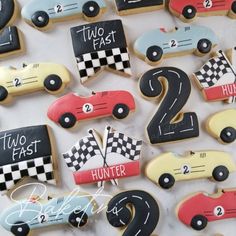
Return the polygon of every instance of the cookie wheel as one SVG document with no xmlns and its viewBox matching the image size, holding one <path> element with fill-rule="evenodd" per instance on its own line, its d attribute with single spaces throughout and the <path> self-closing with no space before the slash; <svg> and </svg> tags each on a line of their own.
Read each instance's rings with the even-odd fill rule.
<svg viewBox="0 0 236 236">
<path fill-rule="evenodd" d="M 221 181 L 225 181 L 228 177 L 229 175 L 229 171 L 227 167 L 223 166 L 219 166 L 217 167 L 213 170 L 213 171 L 212 175 L 215 180 L 221 182 Z"/>
<path fill-rule="evenodd" d="M 175 179 L 171 174 L 165 173 L 166 174 L 162 174 L 159 179 L 158 182 L 161 188 L 162 187 L 164 189 L 170 189 L 175 183 Z"/>
<path fill-rule="evenodd" d="M 6 88 L 2 86 L 0 86 L 0 102 L 4 102 L 7 98 L 8 96 L 8 92 Z"/>
<path fill-rule="evenodd" d="M 58 122 L 59 122 L 60 125 L 64 128 L 69 129 L 67 128 L 71 128 L 75 125 L 76 121 L 76 117 L 71 113 L 66 113 L 64 114 L 60 117 Z"/>
<path fill-rule="evenodd" d="M 16 236 L 27 236 L 29 234 L 30 230 L 29 225 L 23 222 L 16 222 L 16 224 L 15 222 L 11 228 L 11 232 Z"/>
<path fill-rule="evenodd" d="M 90 1 L 86 2 L 83 6 L 82 11 L 85 17 L 88 18 L 93 18 L 99 15 L 100 13 L 100 7 L 97 2 L 93 1 Z"/>
<path fill-rule="evenodd" d="M 197 45 L 197 50 L 202 54 L 206 54 L 210 52 L 212 48 L 212 44 L 210 40 L 206 39 L 203 39 L 199 40 L 199 41 Z"/>
<path fill-rule="evenodd" d="M 146 52 L 146 58 L 151 62 L 156 63 L 160 61 L 161 61 L 161 60 L 163 56 L 163 52 L 162 48 L 161 48 L 158 46 L 152 46 L 148 48 Z"/>
<path fill-rule="evenodd" d="M 48 14 L 46 12 L 42 11 L 38 11 L 34 13 L 31 18 L 33 25 L 39 28 L 43 28 L 47 26 L 49 23 L 49 19 L 50 19 Z"/>
<path fill-rule="evenodd" d="M 185 6 L 182 12 L 183 17 L 187 20 L 191 20 L 195 18 L 197 11 L 195 7 L 190 5 L 186 6 Z"/>
<path fill-rule="evenodd" d="M 55 92 L 61 89 L 62 85 L 63 85 L 62 80 L 58 75 L 52 74 L 48 76 L 44 81 L 44 87 L 50 92 Z"/>
<path fill-rule="evenodd" d="M 72 213 L 71 213 L 68 220 L 70 224 L 74 227 L 78 228 L 83 226 L 87 224 L 88 219 L 88 215 L 85 212 L 81 211 L 76 212 L 76 211 Z"/>
<path fill-rule="evenodd" d="M 129 114 L 130 110 L 128 106 L 125 104 L 119 104 L 115 105 L 115 106 L 113 110 L 113 116 L 117 119 L 122 119 L 126 118 Z"/>
<path fill-rule="evenodd" d="M 206 217 L 205 217 L 201 215 L 197 215 L 193 217 L 191 221 L 191 227 L 194 229 L 199 231 L 204 229 L 207 225 L 208 222 Z"/>
<path fill-rule="evenodd" d="M 236 137 L 236 130 L 232 127 L 227 127 L 225 128 L 221 131 L 220 138 L 224 143 L 231 143 L 235 141 Z"/>
</svg>

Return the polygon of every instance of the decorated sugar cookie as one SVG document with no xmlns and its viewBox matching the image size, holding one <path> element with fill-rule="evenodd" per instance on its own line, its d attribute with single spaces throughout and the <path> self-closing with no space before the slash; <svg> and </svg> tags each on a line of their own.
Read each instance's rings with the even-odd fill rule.
<svg viewBox="0 0 236 236">
<path fill-rule="evenodd" d="M 172 13 L 183 21 L 186 22 L 190 22 L 194 20 L 197 16 L 226 15 L 234 19 L 236 18 L 236 1 L 234 0 L 202 0 L 170 0 L 169 3 L 169 8 Z"/>
<path fill-rule="evenodd" d="M 43 201 L 37 198 L 19 201 L 14 205 L 3 211 L 0 216 L 0 222 L 1 226 L 11 233 L 16 236 L 24 236 L 31 235 L 32 230 L 43 228 L 50 226 L 57 225 L 68 224 L 76 228 L 80 228 L 88 223 L 89 218 L 91 218 L 94 213 L 97 209 L 97 203 L 93 200 L 89 194 L 85 193 L 78 193 L 75 195 L 71 195 L 54 198 L 47 201 Z"/>
<path fill-rule="evenodd" d="M 63 154 L 66 163 L 73 172 L 76 184 L 98 183 L 98 186 L 102 186 L 105 181 L 111 181 L 113 185 L 118 185 L 118 179 L 132 176 L 136 176 L 140 174 L 139 162 L 141 151 L 142 141 L 129 137 L 124 134 L 114 130 L 110 127 L 106 127 L 102 138 L 97 131 L 93 129 L 89 130 L 87 136 L 79 140 L 70 150 Z"/>
<path fill-rule="evenodd" d="M 159 220 L 160 212 L 158 204 L 154 198 L 148 193 L 144 191 L 140 190 L 132 190 L 128 191 L 122 192 L 116 195 L 109 201 L 107 211 L 107 218 L 109 223 L 114 227 L 122 229 L 122 236 L 140 235 L 141 236 L 150 236 L 155 229 L 157 225 Z"/>
<path fill-rule="evenodd" d="M 8 26 L 10 27 L 5 27 L 0 33 L 0 59 L 5 57 L 13 55 L 18 54 L 24 51 L 24 45 L 22 37 L 22 34 L 19 29 L 15 26 Z"/>
<path fill-rule="evenodd" d="M 52 146 L 51 145 L 49 128 L 45 125 L 35 126 L 28 127 L 5 131 L 0 132 L 0 157 L 1 155 L 0 164 L 0 191 L 3 192 L 12 189 L 22 178 L 26 177 L 30 177 L 46 183 L 55 184 L 57 180 L 56 171 L 57 168 Z"/>
<path fill-rule="evenodd" d="M 209 117 L 206 123 L 206 126 L 207 130 L 213 137 L 217 139 L 221 142 L 225 144 L 228 144 L 234 142 L 236 138 L 236 118 L 235 120 L 236 114 L 236 109 L 227 109 L 229 110 L 224 110 L 217 113 Z"/>
<path fill-rule="evenodd" d="M 70 75 L 68 70 L 62 65 L 51 63 L 38 63 L 36 64 L 32 64 L 26 65 L 21 69 L 17 69 L 13 67 L 0 67 L 0 74 L 1 78 L 0 83 L 0 103 L 6 103 L 10 101 L 12 97 L 37 91 L 44 90 L 52 94 L 60 93 L 70 81 Z"/>
<path fill-rule="evenodd" d="M 211 52 L 212 48 L 217 44 L 217 39 L 213 31 L 207 27 L 201 26 L 188 26 L 181 28 L 177 28 L 173 30 L 168 32 L 164 29 L 158 29 L 150 31 L 144 34 L 135 41 L 134 46 L 134 50 L 138 57 L 144 60 L 151 65 L 155 65 L 161 62 L 165 58 L 183 55 L 193 53 L 197 55 L 204 55 Z"/>
<path fill-rule="evenodd" d="M 15 20 L 17 13 L 17 4 L 15 0 L 0 0 L 0 30 L 9 25 Z"/>
<path fill-rule="evenodd" d="M 210 194 L 203 192 L 199 192 L 189 196 L 181 202 L 179 204 L 176 209 L 176 213 L 179 220 L 183 223 L 191 227 L 196 230 L 202 230 L 206 227 L 209 222 L 231 218 L 236 218 L 236 189 L 218 189 L 218 192 L 214 194 Z"/>
<path fill-rule="evenodd" d="M 113 20 L 109 21 L 106 21 L 83 25 L 71 28 L 71 34 L 74 52 L 76 59 L 80 77 L 82 83 L 86 82 L 90 78 L 95 77 L 98 72 L 105 68 L 109 69 L 110 71 L 115 72 L 124 76 L 131 76 L 130 60 L 123 26 L 121 20 Z"/>
<path fill-rule="evenodd" d="M 132 0 L 115 0 L 117 11 L 119 15 L 126 15 L 140 13 L 144 12 L 157 10 L 165 8 L 164 7 L 164 0 L 140 0 L 136 1 Z"/>
<path fill-rule="evenodd" d="M 159 68 L 153 69 L 145 73 L 140 79 L 139 84 L 139 88 L 141 93 L 144 97 L 150 100 L 161 98 L 161 102 L 157 111 L 146 128 L 147 132 L 148 138 L 151 144 L 159 144 L 167 142 L 178 141 L 199 136 L 199 128 L 197 115 L 193 112 L 184 112 L 186 113 L 181 112 L 182 107 L 183 108 L 189 97 L 191 92 L 191 86 L 190 81 L 186 73 L 179 69 L 172 67 L 163 67 Z"/>
<path fill-rule="evenodd" d="M 221 100 L 226 102 L 231 103 L 235 101 L 236 91 L 236 71 L 229 59 L 223 51 L 219 50 L 213 54 L 213 56 L 210 60 L 205 63 L 199 71 L 194 73 L 194 77 L 203 94 L 204 98 L 208 101 L 216 101 Z"/>
<path fill-rule="evenodd" d="M 94 93 L 88 97 L 83 97 L 73 93 L 68 94 L 62 97 L 57 100 L 49 107 L 48 112 L 48 117 L 53 121 L 60 124 L 64 128 L 70 128 L 75 125 L 76 121 L 80 121 L 89 119 L 93 119 L 101 117 L 112 116 L 117 119 L 123 119 L 127 117 L 131 111 L 135 111 L 135 102 L 133 96 L 129 92 L 125 91 L 106 91 L 102 92 Z"/>
<path fill-rule="evenodd" d="M 168 189 L 174 186 L 175 182 L 179 181 L 195 179 L 204 178 L 212 178 L 216 181 L 223 181 L 227 179 L 230 172 L 236 171 L 236 166 L 232 158 L 228 153 L 217 151 L 203 151 L 199 152 L 191 152 L 187 155 L 183 157 L 178 156 L 173 153 L 165 153 L 157 157 L 148 163 L 145 170 L 146 176 L 152 181 L 157 184 L 164 189 Z"/>
<path fill-rule="evenodd" d="M 104 13 L 106 9 L 106 3 L 102 0 L 58 0 L 30 0 L 23 8 L 21 13 L 23 18 L 25 19 L 27 23 L 40 30 L 46 30 L 55 22 L 67 20 L 75 19 L 82 15 L 86 20 L 91 21 L 95 21 Z"/>
</svg>

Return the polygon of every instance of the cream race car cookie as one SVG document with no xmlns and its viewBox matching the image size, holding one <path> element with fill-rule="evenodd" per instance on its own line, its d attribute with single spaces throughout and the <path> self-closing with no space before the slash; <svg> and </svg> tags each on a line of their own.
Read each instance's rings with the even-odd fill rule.
<svg viewBox="0 0 236 236">
<path fill-rule="evenodd" d="M 152 181 L 157 184 L 164 189 L 168 189 L 174 186 L 175 182 L 185 180 L 197 179 L 202 178 L 212 178 L 216 181 L 223 181 L 227 179 L 230 172 L 236 171 L 236 166 L 232 158 L 229 154 L 225 152 L 215 151 L 202 151 L 200 152 L 192 152 L 188 155 L 183 157 L 178 156 L 173 153 L 165 153 L 157 157 L 153 160 L 149 162 L 146 168 L 145 172 L 147 177 Z"/>
<path fill-rule="evenodd" d="M 36 197 L 26 200 L 20 200 L 14 205 L 3 211 L 0 216 L 0 222 L 1 226 L 11 233 L 16 236 L 24 236 L 31 235 L 31 231 L 33 230 L 55 225 L 68 224 L 75 228 L 79 228 L 87 224 L 89 220 L 97 209 L 98 208 L 97 203 L 93 200 L 89 194 L 85 193 L 77 193 L 77 194 L 54 198 L 47 201 L 44 201 Z"/>
<path fill-rule="evenodd" d="M 144 60 L 151 65 L 155 65 L 159 63 L 164 59 L 170 57 L 178 56 L 193 53 L 200 56 L 210 53 L 213 47 L 216 46 L 218 40 L 216 36 L 212 30 L 206 27 L 202 26 L 187 26 L 180 28 L 176 28 L 173 30 L 168 32 L 164 29 L 156 29 L 148 32 L 144 34 L 135 41 L 134 46 L 134 50 L 138 57 Z"/>
<path fill-rule="evenodd" d="M 62 97 L 57 100 L 49 107 L 48 112 L 48 117 L 53 121 L 60 124 L 64 128 L 70 128 L 75 125 L 76 121 L 80 121 L 90 119 L 95 119 L 101 117 L 112 116 L 117 119 L 123 119 L 127 117 L 131 111 L 135 111 L 135 102 L 133 96 L 129 92 L 125 91 L 106 91 L 102 92 L 94 93 L 88 97 L 83 97 L 78 95 L 74 93 L 71 93 Z"/>
<path fill-rule="evenodd" d="M 235 120 L 236 114 L 236 109 L 229 109 L 217 113 L 211 116 L 207 119 L 206 126 L 207 130 L 213 137 L 217 139 L 221 142 L 225 144 L 228 144 L 234 142 L 236 138 L 236 118 Z"/>
<path fill-rule="evenodd" d="M 25 19 L 27 23 L 40 30 L 44 30 L 49 28 L 52 23 L 65 20 L 71 19 L 75 19 L 82 14 L 86 20 L 90 21 L 94 21 L 97 19 L 105 12 L 106 6 L 105 2 L 102 0 L 49 0 L 51 1 L 45 0 L 30 0 L 23 8 L 21 13 L 23 18 Z"/>
<path fill-rule="evenodd" d="M 62 65 L 51 63 L 39 63 L 35 64 L 30 64 L 21 69 L 17 69 L 13 67 L 0 67 L 0 74 L 1 78 L 0 83 L 0 103 L 4 103 L 9 102 L 10 98 L 14 96 L 25 94 L 45 89 L 48 92 L 52 94 L 60 93 L 70 81 L 70 74 L 68 70 Z"/>
</svg>

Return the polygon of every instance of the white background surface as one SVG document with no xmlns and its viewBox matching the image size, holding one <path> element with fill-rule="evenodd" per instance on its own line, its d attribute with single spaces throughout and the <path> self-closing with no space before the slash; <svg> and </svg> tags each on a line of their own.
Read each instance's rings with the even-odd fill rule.
<svg viewBox="0 0 236 236">
<path fill-rule="evenodd" d="M 129 90 L 135 96 L 137 104 L 137 111 L 125 120 L 119 121 L 108 118 L 80 123 L 72 132 L 64 130 L 49 120 L 46 115 L 48 106 L 57 98 L 44 92 L 18 97 L 11 106 L 0 106 L 0 128 L 4 130 L 33 125 L 48 124 L 52 127 L 56 142 L 59 164 L 59 171 L 62 181 L 61 186 L 55 187 L 48 186 L 48 193 L 61 195 L 76 188 L 71 171 L 67 167 L 60 154 L 66 151 L 80 138 L 86 135 L 87 128 L 95 128 L 101 132 L 108 123 L 116 129 L 134 137 L 143 139 L 145 142 L 142 154 L 142 160 L 143 168 L 146 162 L 162 152 L 171 151 L 181 154 L 190 150 L 200 150 L 213 149 L 231 152 L 236 162 L 235 149 L 235 143 L 227 146 L 220 144 L 206 133 L 204 126 L 204 122 L 209 115 L 220 110 L 235 107 L 235 104 L 227 105 L 220 102 L 212 103 L 205 103 L 197 87 L 192 82 L 192 91 L 191 96 L 183 110 L 188 111 L 195 111 L 198 115 L 201 129 L 199 138 L 172 144 L 168 144 L 157 147 L 149 145 L 145 136 L 145 128 L 157 108 L 158 103 L 146 101 L 138 94 L 137 80 L 140 75 L 151 68 L 142 61 L 138 59 L 131 52 L 131 60 L 133 71 L 133 77 L 128 79 L 106 72 L 101 73 L 96 79 L 86 83 L 87 90 L 80 85 L 69 31 L 70 27 L 85 23 L 80 19 L 70 22 L 56 24 L 50 32 L 43 33 L 32 28 L 19 18 L 16 24 L 24 33 L 27 52 L 24 55 L 0 61 L 0 65 L 9 65 L 21 68 L 23 62 L 27 63 L 40 62 L 52 62 L 64 64 L 71 72 L 74 78 L 73 82 L 65 92 L 73 91 L 84 95 L 92 90 L 96 91 L 122 89 Z M 174 210 L 178 202 L 189 193 L 200 191 L 214 192 L 217 187 L 236 187 L 236 173 L 230 175 L 229 179 L 223 183 L 215 183 L 208 180 L 201 180 L 177 183 L 171 191 L 165 191 L 156 186 L 143 176 L 120 180 L 120 188 L 112 187 L 108 182 L 104 193 L 113 195 L 121 190 L 138 189 L 146 190 L 158 200 L 161 210 L 161 217 L 158 225 L 154 233 L 163 236 L 179 236 L 212 235 L 220 233 L 226 236 L 234 236 L 236 231 L 236 219 L 220 221 L 209 224 L 205 231 L 199 233 L 185 226 L 177 220 Z M 169 11 L 162 10 L 149 13 L 122 17 L 128 43 L 131 46 L 135 39 L 146 31 L 160 27 L 173 28 L 184 24 L 170 15 Z M 117 229 L 111 227 L 106 219 L 104 211 L 93 219 L 83 230 L 72 229 L 68 226 L 56 227 L 35 231 L 34 235 L 52 236 L 57 235 L 84 235 L 88 236 L 119 235 Z M 211 27 L 219 37 L 219 48 L 225 49 L 235 47 L 236 29 L 236 22 L 226 17 L 199 18 L 193 23 Z M 175 66 L 180 68 L 190 75 L 199 68 L 209 57 L 201 58 L 191 55 L 167 60 L 162 65 Z M 113 0 L 108 3 L 108 12 L 101 18 L 104 20 L 121 18 L 116 15 Z M 12 204 L 8 197 L 2 196 L 0 203 L 0 210 Z M 82 189 L 91 193 L 96 193 L 96 186 L 82 186 Z M 0 236 L 12 235 L 0 227 Z M 20 0 L 21 7 L 27 3 L 27 0 Z M 99 199 L 99 203 L 106 203 L 108 199 Z M 20 197 L 28 195 L 24 193 Z"/>
</svg>

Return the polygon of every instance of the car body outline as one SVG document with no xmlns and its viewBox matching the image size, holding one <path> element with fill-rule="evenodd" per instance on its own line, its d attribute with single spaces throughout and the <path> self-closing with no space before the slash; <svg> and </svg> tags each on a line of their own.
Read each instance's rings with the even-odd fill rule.
<svg viewBox="0 0 236 236">
<path fill-rule="evenodd" d="M 198 42 L 202 39 L 206 39 L 210 41 L 212 45 L 211 49 L 208 53 L 211 51 L 214 46 L 216 46 L 218 40 L 216 36 L 212 30 L 204 26 L 187 26 L 185 27 L 177 28 L 171 31 L 167 31 L 161 28 L 149 31 L 141 36 L 135 41 L 134 46 L 134 51 L 136 52 L 137 56 L 144 60 L 150 64 L 154 64 L 160 63 L 162 59 L 175 56 L 179 56 L 188 53 L 193 53 L 200 56 L 203 54 L 198 53 Z M 147 53 L 148 49 L 153 46 L 159 46 L 162 50 L 162 58 L 157 61 L 150 61 L 147 57 Z M 175 43 L 174 48 L 171 44 L 171 41 Z M 178 50 L 181 48 L 181 51 Z"/>
<path fill-rule="evenodd" d="M 184 224 L 190 226 L 194 229 L 199 231 L 206 227 L 208 222 L 211 222 L 224 219 L 232 218 L 236 218 L 236 207 L 235 203 L 236 197 L 236 189 L 219 189 L 215 194 L 209 194 L 205 192 L 198 192 L 190 195 L 178 204 L 176 208 L 176 214 L 179 220 Z M 199 227 L 194 224 L 193 223 L 197 216 L 201 222 L 201 216 L 203 220 L 204 224 Z M 221 214 L 217 214 L 217 208 L 220 210 Z"/>
<path fill-rule="evenodd" d="M 148 178 L 152 181 L 157 184 L 161 187 L 166 189 L 172 187 L 176 181 L 180 181 L 196 179 L 203 178 L 212 178 L 214 169 L 220 166 L 225 166 L 228 170 L 230 172 L 236 171 L 236 166 L 231 157 L 228 153 L 219 151 L 199 151 L 197 152 L 191 152 L 187 155 L 182 157 L 178 156 L 175 154 L 170 152 L 162 154 L 151 161 L 147 165 L 145 169 L 145 173 Z M 174 182 L 172 186 L 160 186 L 162 185 L 160 181 L 161 177 L 161 176 L 168 174 L 174 178 Z M 186 170 L 189 172 L 185 172 L 184 168 L 186 165 Z"/>
<path fill-rule="evenodd" d="M 1 77 L 0 84 L 0 103 L 5 103 L 9 101 L 11 97 L 22 95 L 29 93 L 32 93 L 37 91 L 44 90 L 52 94 L 56 94 L 61 92 L 70 81 L 70 74 L 66 67 L 62 65 L 53 63 L 33 63 L 35 64 L 30 64 L 20 69 L 17 69 L 13 67 L 1 67 L 0 70 Z M 53 76 L 52 80 L 56 80 L 60 82 L 60 84 L 56 90 L 53 87 L 52 90 L 45 87 L 45 82 L 48 77 Z M 1 95 L 2 90 L 6 91 L 7 95 L 4 99 Z"/>
<path fill-rule="evenodd" d="M 82 218 L 86 216 L 86 224 L 88 218 L 92 216 L 95 211 L 97 210 L 98 206 L 96 202 L 89 194 L 85 193 L 74 193 L 73 195 L 69 194 L 66 196 L 49 199 L 47 201 L 43 201 L 34 195 L 31 199 L 17 201 L 17 203 L 11 207 L 7 209 L 1 213 L 0 220 L 2 227 L 16 235 L 18 234 L 12 232 L 12 227 L 16 226 L 20 227 L 24 230 L 25 225 L 29 226 L 28 227 L 25 236 L 32 230 L 40 228 L 54 225 L 65 224 L 70 224 L 69 217 L 73 212 L 80 213 Z M 46 217 L 41 222 L 41 216 Z M 62 207 L 66 205 L 67 206 L 66 210 Z M 21 233 L 19 230 L 19 235 L 23 235 Z"/>
<path fill-rule="evenodd" d="M 224 131 L 228 128 L 232 128 L 233 131 L 234 129 L 234 137 L 236 134 L 236 123 L 235 119 L 236 115 L 236 109 L 227 109 L 229 110 L 224 110 L 216 113 L 212 115 L 207 119 L 206 126 L 208 133 L 215 138 L 220 142 L 224 144 L 230 143 L 234 141 L 236 139 L 234 138 L 228 142 L 227 142 L 222 139 L 222 135 Z"/>
</svg>

